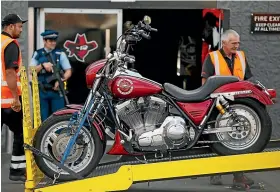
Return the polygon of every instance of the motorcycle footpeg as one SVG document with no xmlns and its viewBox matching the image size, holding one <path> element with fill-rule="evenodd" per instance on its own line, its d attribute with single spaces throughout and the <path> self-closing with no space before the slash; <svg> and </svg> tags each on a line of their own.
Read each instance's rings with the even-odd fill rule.
<svg viewBox="0 0 280 192">
<path fill-rule="evenodd" d="M 164 153 L 162 152 L 156 152 L 155 154 L 155 158 L 158 159 L 162 159 L 164 157 Z"/>
</svg>

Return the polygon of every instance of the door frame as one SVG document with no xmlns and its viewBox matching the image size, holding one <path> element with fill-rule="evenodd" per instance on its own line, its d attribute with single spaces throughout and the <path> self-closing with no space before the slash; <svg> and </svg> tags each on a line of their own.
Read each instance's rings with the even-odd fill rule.
<svg viewBox="0 0 280 192">
<path fill-rule="evenodd" d="M 42 48 L 43 46 L 43 40 L 39 34 L 43 32 L 45 29 L 45 13 L 67 13 L 86 14 L 117 14 L 117 35 L 116 39 L 118 39 L 118 37 L 122 35 L 123 16 L 123 12 L 122 9 L 84 9 L 76 8 L 78 9 L 66 8 L 40 8 L 37 21 L 37 29 L 36 27 L 37 32 L 36 35 L 37 33 L 36 49 Z M 116 44 L 119 45 L 120 41 Z"/>
</svg>

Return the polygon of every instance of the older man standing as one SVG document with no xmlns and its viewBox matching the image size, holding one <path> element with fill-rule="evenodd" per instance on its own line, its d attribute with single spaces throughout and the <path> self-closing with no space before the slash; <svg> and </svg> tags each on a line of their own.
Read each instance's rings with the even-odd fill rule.
<svg viewBox="0 0 280 192">
<path fill-rule="evenodd" d="M 242 51 L 237 51 L 240 43 L 240 39 L 239 35 L 236 31 L 232 30 L 228 30 L 223 33 L 222 38 L 222 48 L 216 51 L 210 52 L 206 58 L 203 64 L 201 76 L 202 76 L 202 84 L 204 84 L 207 78 L 214 75 L 236 76 L 241 80 L 246 80 L 252 77 L 252 74 L 244 52 Z M 242 173 L 234 173 L 233 185 L 243 187 L 245 183 L 245 185 L 253 185 L 254 181 L 247 177 Z M 222 183 L 221 179 L 221 175 L 220 175 L 210 177 L 210 183 L 214 185 L 221 185 Z"/>
</svg>

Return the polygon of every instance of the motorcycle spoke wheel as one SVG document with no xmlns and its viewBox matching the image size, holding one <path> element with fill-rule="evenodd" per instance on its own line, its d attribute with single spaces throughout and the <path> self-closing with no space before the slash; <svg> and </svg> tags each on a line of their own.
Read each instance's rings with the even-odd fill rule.
<svg viewBox="0 0 280 192">
<path fill-rule="evenodd" d="M 256 112 L 249 107 L 244 105 L 239 104 L 235 104 L 231 106 L 237 115 L 240 121 L 239 123 L 234 123 L 242 130 L 238 131 L 226 132 L 220 133 L 216 133 L 217 138 L 220 142 L 226 140 L 226 142 L 222 142 L 222 146 L 223 145 L 229 149 L 234 150 L 245 150 L 249 148 L 256 143 L 260 136 L 261 130 L 261 121 L 259 117 Z M 217 118 L 215 125 L 216 128 L 231 126 L 233 123 L 232 124 L 232 119 L 227 112 L 223 115 L 219 114 Z M 230 117 L 224 120 L 220 120 L 222 117 L 223 119 L 226 117 Z"/>
<path fill-rule="evenodd" d="M 69 121 L 62 121 L 51 126 L 43 137 L 41 141 L 41 151 L 46 154 L 60 161 L 62 158 L 67 145 L 71 137 L 67 135 L 67 129 Z M 78 145 L 76 142 L 73 146 L 69 155 L 64 164 L 66 166 L 75 172 L 79 172 L 85 169 L 91 161 L 94 156 L 95 146 L 89 130 L 85 127 L 83 127 L 80 132 L 79 137 L 81 134 L 82 141 L 85 145 Z M 53 171 L 57 173 L 58 167 L 52 163 L 44 159 L 46 165 Z M 62 170 L 61 174 L 69 174 Z"/>
</svg>

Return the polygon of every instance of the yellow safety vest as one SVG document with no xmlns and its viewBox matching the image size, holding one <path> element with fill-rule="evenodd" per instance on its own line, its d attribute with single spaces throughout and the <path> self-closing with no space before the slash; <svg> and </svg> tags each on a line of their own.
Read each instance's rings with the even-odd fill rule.
<svg viewBox="0 0 280 192">
<path fill-rule="evenodd" d="M 234 60 L 234 64 L 233 75 L 231 72 L 226 62 L 226 61 L 220 51 L 218 50 L 219 51 L 214 51 L 209 53 L 210 55 L 210 57 L 215 69 L 215 75 L 229 76 L 233 76 L 232 75 L 237 77 L 241 80 L 244 80 L 246 66 L 245 55 L 243 51 L 237 51 L 236 57 Z"/>
</svg>

